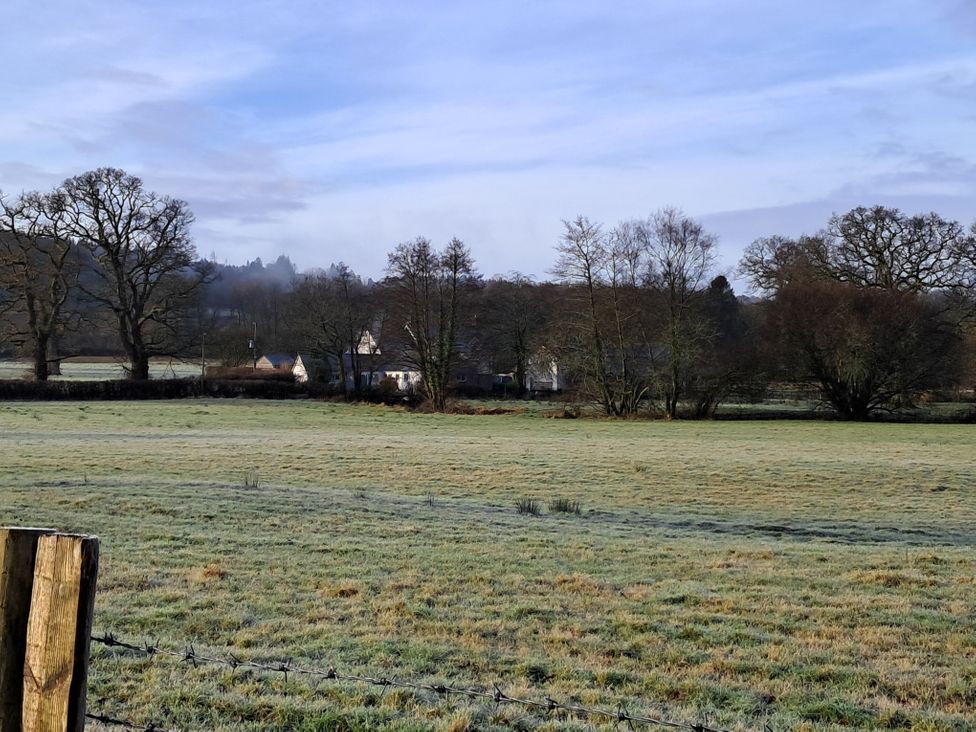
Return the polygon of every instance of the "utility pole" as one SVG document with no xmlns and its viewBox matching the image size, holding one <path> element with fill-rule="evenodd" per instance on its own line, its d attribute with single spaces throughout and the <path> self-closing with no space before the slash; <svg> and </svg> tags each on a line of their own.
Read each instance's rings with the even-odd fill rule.
<svg viewBox="0 0 976 732">
<path fill-rule="evenodd" d="M 206 365 L 206 354 L 205 350 L 206 332 L 202 332 L 201 347 L 201 387 L 205 387 Z"/>
<path fill-rule="evenodd" d="M 256 346 L 257 330 L 256 321 L 252 321 L 253 329 L 253 335 L 251 340 L 249 344 L 252 350 L 252 369 L 256 371 L 257 358 L 256 351 Z"/>
</svg>

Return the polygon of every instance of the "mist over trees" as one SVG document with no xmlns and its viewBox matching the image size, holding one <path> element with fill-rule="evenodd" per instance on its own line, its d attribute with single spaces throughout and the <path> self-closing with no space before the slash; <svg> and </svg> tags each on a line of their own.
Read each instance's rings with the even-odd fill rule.
<svg viewBox="0 0 976 732">
<path fill-rule="evenodd" d="M 765 392 L 815 393 L 837 415 L 854 420 L 913 405 L 928 394 L 973 390 L 976 335 L 976 229 L 934 214 L 914 215 L 879 206 L 834 215 L 820 230 L 795 238 L 771 233 L 747 246 L 737 270 L 760 297 L 740 298 L 715 263 L 715 236 L 675 207 L 610 225 L 581 216 L 565 222 L 555 247 L 551 281 L 538 282 L 519 273 L 484 279 L 465 244 L 454 238 L 440 249 L 423 236 L 391 248 L 384 280 L 365 280 L 342 263 L 300 273 L 287 256 L 235 266 L 201 259 L 192 237 L 193 214 L 185 202 L 147 190 L 139 178 L 107 167 L 68 179 L 51 191 L 0 196 L 0 350 L 30 360 L 32 378 L 45 381 L 65 356 L 116 355 L 128 364 L 130 379 L 147 379 L 152 357 L 198 359 L 205 341 L 208 360 L 243 368 L 265 353 L 301 354 L 315 366 L 315 378 L 354 399 L 378 389 L 404 391 L 408 381 L 389 381 L 385 373 L 416 373 L 416 389 L 436 409 L 445 409 L 452 393 L 500 393 L 520 397 L 555 388 L 599 405 L 607 416 L 708 417 L 723 401 L 760 399 Z"/>
</svg>

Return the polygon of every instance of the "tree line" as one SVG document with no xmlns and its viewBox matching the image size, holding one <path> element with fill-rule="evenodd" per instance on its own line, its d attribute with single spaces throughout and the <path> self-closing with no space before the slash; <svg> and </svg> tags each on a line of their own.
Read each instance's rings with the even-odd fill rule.
<svg viewBox="0 0 976 732">
<path fill-rule="evenodd" d="M 420 391 L 436 409 L 444 409 L 461 370 L 507 377 L 514 392 L 525 395 L 531 372 L 555 363 L 569 388 L 617 418 L 654 410 L 669 418 L 711 415 L 722 400 L 760 398 L 773 384 L 812 389 L 840 415 L 854 420 L 912 404 L 930 390 L 972 389 L 974 382 L 974 316 L 976 312 L 976 228 L 932 214 L 910 215 L 878 205 L 832 216 L 820 231 L 796 238 L 771 235 L 750 244 L 737 270 L 760 296 L 740 298 L 715 267 L 716 238 L 699 222 L 674 207 L 609 227 L 581 216 L 564 223 L 549 281 L 538 282 L 518 273 L 492 278 L 480 276 L 468 247 L 456 237 L 440 248 L 423 236 L 394 246 L 382 281 L 365 281 L 343 264 L 300 274 L 286 257 L 234 267 L 200 258 L 190 235 L 194 216 L 185 202 L 147 190 L 141 180 L 118 169 L 102 168 L 68 179 L 51 191 L 0 198 L 0 345 L 31 359 L 33 378 L 44 381 L 66 356 L 84 353 L 124 355 L 131 379 L 147 379 L 153 356 L 200 357 L 200 350 L 230 366 L 248 365 L 261 352 L 312 353 L 338 387 L 354 398 L 378 387 L 371 374 L 393 360 L 417 372 Z"/>
</svg>

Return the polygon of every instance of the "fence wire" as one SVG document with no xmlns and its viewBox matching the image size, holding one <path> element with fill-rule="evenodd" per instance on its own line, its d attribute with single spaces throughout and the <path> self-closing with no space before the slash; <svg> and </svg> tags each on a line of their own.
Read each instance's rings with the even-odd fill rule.
<svg viewBox="0 0 976 732">
<path fill-rule="evenodd" d="M 342 673 L 331 665 L 324 669 L 299 666 L 290 661 L 270 661 L 262 662 L 242 659 L 233 654 L 223 657 L 198 653 L 191 643 L 179 650 L 163 647 L 158 642 L 138 644 L 121 640 L 110 634 L 91 637 L 92 642 L 111 648 L 129 651 L 150 659 L 158 657 L 169 657 L 194 667 L 202 665 L 226 667 L 232 670 L 249 669 L 269 674 L 281 674 L 286 682 L 289 674 L 323 681 L 357 683 L 386 689 L 396 688 L 420 692 L 429 692 L 443 698 L 454 696 L 501 705 L 506 704 L 546 713 L 563 712 L 583 719 L 608 721 L 618 725 L 625 722 L 629 729 L 635 729 L 635 725 L 653 726 L 697 732 L 730 732 L 703 724 L 673 721 L 662 718 L 630 713 L 622 703 L 615 711 L 559 701 L 547 695 L 542 699 L 522 698 L 506 694 L 497 683 L 489 690 L 481 688 L 417 682 L 398 679 L 386 676 L 372 676 Z M 89 718 L 110 725 L 147 732 L 167 732 L 156 724 L 140 725 L 106 716 L 89 715 Z"/>
<path fill-rule="evenodd" d="M 170 732 L 164 728 L 152 722 L 145 725 L 139 724 L 102 713 L 86 713 L 85 718 L 91 721 L 97 722 L 105 726 L 117 727 L 130 730 L 137 730 L 141 732 Z"/>
</svg>

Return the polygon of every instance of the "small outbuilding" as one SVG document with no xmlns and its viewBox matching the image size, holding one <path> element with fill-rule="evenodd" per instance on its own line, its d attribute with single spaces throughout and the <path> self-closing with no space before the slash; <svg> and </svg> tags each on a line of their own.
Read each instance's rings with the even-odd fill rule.
<svg viewBox="0 0 976 732">
<path fill-rule="evenodd" d="M 288 354 L 277 353 L 275 354 L 267 354 L 258 359 L 255 365 L 258 370 L 291 370 L 295 364 L 296 358 Z"/>
</svg>

